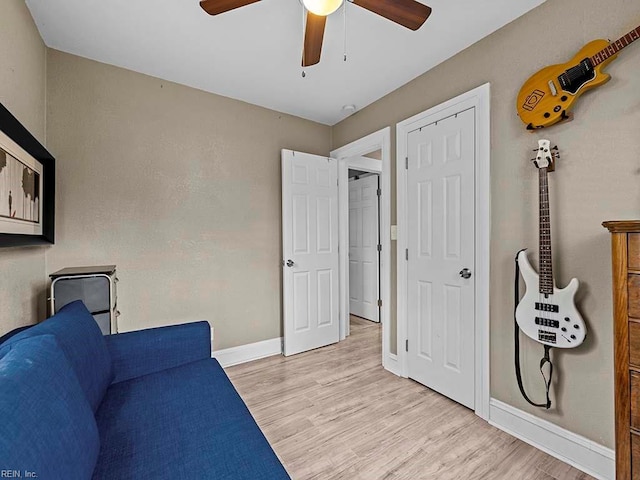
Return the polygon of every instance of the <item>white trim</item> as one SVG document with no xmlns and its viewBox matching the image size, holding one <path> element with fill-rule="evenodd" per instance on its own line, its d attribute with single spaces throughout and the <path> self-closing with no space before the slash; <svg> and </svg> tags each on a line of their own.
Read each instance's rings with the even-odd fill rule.
<svg viewBox="0 0 640 480">
<path fill-rule="evenodd" d="M 349 305 L 348 250 L 349 241 L 348 236 L 348 208 L 341 208 L 348 203 L 349 188 L 348 183 L 348 163 L 343 159 L 338 159 L 338 185 L 339 229 L 339 316 L 340 334 L 339 341 L 343 341 L 350 333 L 349 313 L 350 309 Z"/>
<path fill-rule="evenodd" d="M 490 408 L 489 423 L 494 426 L 555 457 L 596 478 L 603 480 L 613 480 L 615 476 L 615 455 L 614 451 L 582 436 L 569 431 L 547 421 L 492 398 L 490 402 Z"/>
<path fill-rule="evenodd" d="M 212 357 L 217 359 L 222 367 L 228 367 L 275 355 L 282 354 L 282 337 L 271 339 L 249 344 L 239 346 L 220 350 L 212 352 Z"/>
<path fill-rule="evenodd" d="M 398 376 L 401 376 L 400 364 L 399 364 L 397 355 L 389 352 L 386 358 L 386 362 L 383 367 L 390 372 Z"/>
<path fill-rule="evenodd" d="M 214 358 L 213 353 L 214 355 L 215 336 L 215 328 L 210 324 L 209 323 L 210 331 L 210 338 L 211 354 L 212 358 Z"/>
<path fill-rule="evenodd" d="M 344 289 L 340 289 L 341 299 L 347 303 L 339 303 L 347 313 L 345 317 L 340 319 L 340 342 L 351 334 L 351 325 L 349 321 L 349 314 L 351 310 L 351 306 L 349 300 L 349 287 L 350 289 L 349 275 L 349 170 L 353 169 L 371 173 L 376 173 L 380 176 L 379 180 L 380 188 L 382 188 L 382 162 L 374 158 L 364 157 L 347 157 L 338 161 L 343 165 L 344 177 L 339 176 L 342 171 L 338 171 L 338 178 L 347 180 L 339 183 L 338 192 L 338 204 L 346 206 L 343 208 L 339 208 L 338 221 L 340 224 L 340 244 L 348 246 L 340 252 L 340 281 L 345 281 L 339 285 L 344 285 Z M 382 236 L 382 224 L 378 224 L 378 229 Z M 382 291 L 378 291 L 378 298 L 382 298 Z M 380 283 L 383 274 L 380 269 Z M 377 320 L 382 324 L 382 319 Z M 382 264 L 381 262 L 378 269 Z"/>
<path fill-rule="evenodd" d="M 361 170 L 362 171 L 378 173 L 382 173 L 382 161 L 377 159 L 366 157 L 361 156 L 357 157 L 347 157 L 348 165 L 349 169 Z"/>
<path fill-rule="evenodd" d="M 339 213 L 340 235 L 339 244 L 346 247 L 340 249 L 340 316 L 341 333 L 340 340 L 344 339 L 348 333 L 349 322 L 348 267 L 348 204 L 348 169 L 350 165 L 358 168 L 366 166 L 357 158 L 377 150 L 381 150 L 382 171 L 380 173 L 380 181 L 382 193 L 381 198 L 380 227 L 382 251 L 380 266 L 381 286 L 380 298 L 382 299 L 381 321 L 382 327 L 382 363 L 383 367 L 397 374 L 398 369 L 391 366 L 397 364 L 397 359 L 390 358 L 390 291 L 391 261 L 390 257 L 391 241 L 390 231 L 391 199 L 391 152 L 390 127 L 386 127 L 340 148 L 333 150 L 330 155 L 339 160 L 338 170 L 339 184 Z"/>
<path fill-rule="evenodd" d="M 339 169 L 339 179 L 344 179 L 339 184 L 339 232 L 340 237 L 339 244 L 349 246 L 349 198 L 348 171 L 351 169 L 372 173 L 376 173 L 380 176 L 379 183 L 382 189 L 382 173 L 383 169 L 381 160 L 362 156 L 355 156 L 339 159 L 339 165 L 342 165 L 342 170 Z M 344 286 L 340 293 L 341 306 L 344 306 L 344 312 L 348 312 L 345 317 L 340 317 L 341 336 L 340 341 L 344 340 L 350 333 L 350 329 L 349 314 L 350 310 L 349 293 L 350 283 L 348 278 L 349 268 L 348 247 L 340 251 L 340 280 Z M 380 263 L 378 267 L 380 278 L 384 275 Z M 380 232 L 383 232 L 381 222 L 378 226 Z M 382 293 L 380 290 L 378 298 L 382 298 Z M 341 209 L 340 206 L 346 207 Z M 378 320 L 382 323 L 382 319 Z"/>
<path fill-rule="evenodd" d="M 407 266 L 404 252 L 407 247 L 407 217 L 406 192 L 407 178 L 405 166 L 408 133 L 420 127 L 470 108 L 475 108 L 476 120 L 475 216 L 476 222 L 475 257 L 475 286 L 476 338 L 475 413 L 483 419 L 488 419 L 489 413 L 490 385 L 490 322 L 489 299 L 490 273 L 490 230 L 491 226 L 490 211 L 490 84 L 488 83 L 412 117 L 397 124 L 397 152 L 396 161 L 398 238 L 397 243 L 397 319 L 398 361 L 402 376 L 408 376 L 407 357 L 404 344 L 407 339 L 408 321 L 406 308 L 407 276 Z"/>
<path fill-rule="evenodd" d="M 344 260 L 343 268 L 340 268 L 345 274 L 344 290 L 345 298 L 350 299 L 347 303 L 349 310 L 351 314 L 350 288 L 351 280 L 346 278 L 350 275 L 349 257 L 350 258 L 349 234 L 350 222 L 349 217 L 350 207 L 349 198 L 352 182 L 358 179 L 365 179 L 373 176 L 377 177 L 375 180 L 376 189 L 381 188 L 381 180 L 380 175 L 382 171 L 382 164 L 381 160 L 364 157 L 350 157 L 345 159 L 347 171 L 354 169 L 365 174 L 351 178 L 347 177 L 347 182 L 342 182 L 348 184 L 345 190 L 344 197 L 340 198 L 340 189 L 339 192 L 339 205 L 343 205 L 347 207 L 339 210 L 339 217 L 344 223 L 340 225 L 339 229 L 344 236 L 344 243 L 341 244 L 348 246 L 344 250 L 344 255 L 340 260 Z M 375 267 L 377 276 L 375 298 L 382 299 L 381 293 L 380 282 L 382 277 L 380 257 L 380 253 L 375 250 Z M 380 200 L 377 196 L 374 201 L 378 211 L 375 218 L 375 226 L 379 237 L 382 233 L 379 209 L 381 209 Z M 369 320 L 377 323 L 381 323 L 381 307 L 374 306 L 375 318 L 364 316 Z M 342 326 L 346 336 L 350 335 L 350 321 L 344 321 Z M 378 241 L 378 237 L 376 237 L 376 245 Z"/>
</svg>

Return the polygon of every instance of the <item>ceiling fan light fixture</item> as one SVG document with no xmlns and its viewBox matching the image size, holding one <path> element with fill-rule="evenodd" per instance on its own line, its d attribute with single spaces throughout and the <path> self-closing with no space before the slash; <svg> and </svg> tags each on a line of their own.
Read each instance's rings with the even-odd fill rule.
<svg viewBox="0 0 640 480">
<path fill-rule="evenodd" d="M 344 0 L 303 0 L 303 4 L 308 11 L 316 15 L 321 16 L 327 16 L 335 12 L 342 4 Z"/>
</svg>

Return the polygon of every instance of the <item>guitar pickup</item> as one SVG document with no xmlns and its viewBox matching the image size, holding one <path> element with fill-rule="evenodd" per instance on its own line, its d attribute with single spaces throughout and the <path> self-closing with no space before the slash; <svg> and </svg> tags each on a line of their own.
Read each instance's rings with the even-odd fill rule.
<svg viewBox="0 0 640 480">
<path fill-rule="evenodd" d="M 537 302 L 535 304 L 535 309 L 539 311 L 543 311 L 557 313 L 559 312 L 559 308 L 558 305 L 549 304 L 545 303 Z"/>
<path fill-rule="evenodd" d="M 541 330 L 539 330 L 538 333 L 538 337 L 539 341 L 544 342 L 556 344 L 557 339 L 556 338 L 556 333 L 554 332 L 549 332 Z"/>
<path fill-rule="evenodd" d="M 560 322 L 556 320 L 538 317 L 536 317 L 535 322 L 536 325 L 545 326 L 555 328 L 559 328 Z"/>
</svg>

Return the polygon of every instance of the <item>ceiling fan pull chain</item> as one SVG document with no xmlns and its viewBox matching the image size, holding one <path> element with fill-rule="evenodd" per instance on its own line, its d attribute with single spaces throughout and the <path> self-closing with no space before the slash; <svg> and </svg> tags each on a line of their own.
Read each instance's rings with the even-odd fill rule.
<svg viewBox="0 0 640 480">
<path fill-rule="evenodd" d="M 306 24 L 306 9 L 304 5 L 304 3 L 300 2 L 302 7 L 302 39 L 303 51 L 304 49 L 305 40 Z M 306 72 L 302 66 L 302 70 L 301 74 L 302 78 L 306 78 Z"/>
<path fill-rule="evenodd" d="M 346 0 L 344 1 L 343 2 L 343 16 L 344 28 L 343 26 L 344 34 L 344 46 L 343 61 L 346 62 L 347 60 L 347 15 L 346 10 L 348 1 Z"/>
</svg>

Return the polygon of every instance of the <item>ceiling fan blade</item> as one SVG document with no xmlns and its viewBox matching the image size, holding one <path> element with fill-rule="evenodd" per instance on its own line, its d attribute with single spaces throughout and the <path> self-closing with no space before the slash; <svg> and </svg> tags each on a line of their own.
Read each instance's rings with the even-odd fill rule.
<svg viewBox="0 0 640 480">
<path fill-rule="evenodd" d="M 207 13 L 211 15 L 215 15 L 219 14 L 260 1 L 261 0 L 200 0 L 200 5 Z"/>
<path fill-rule="evenodd" d="M 414 0 L 353 0 L 353 3 L 398 24 L 415 31 L 420 28 L 430 15 L 432 11 L 430 7 Z"/>
<path fill-rule="evenodd" d="M 302 60 L 302 66 L 305 67 L 319 63 L 320 59 L 326 20 L 326 16 L 320 16 L 307 12 Z"/>
</svg>

